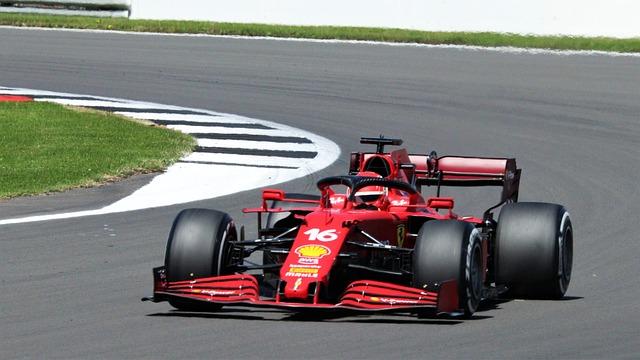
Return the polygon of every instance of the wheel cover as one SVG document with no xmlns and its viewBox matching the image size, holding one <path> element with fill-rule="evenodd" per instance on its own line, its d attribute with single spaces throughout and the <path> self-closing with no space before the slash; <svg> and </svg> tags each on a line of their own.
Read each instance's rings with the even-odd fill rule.
<svg viewBox="0 0 640 360">
<path fill-rule="evenodd" d="M 561 237 L 560 242 L 559 267 L 559 285 L 561 293 L 564 294 L 566 291 L 570 281 L 572 269 L 573 245 L 573 238 L 571 226 L 567 226 L 564 230 Z"/>
<path fill-rule="evenodd" d="M 474 246 L 472 249 L 473 253 L 472 253 L 469 266 L 470 266 L 469 272 L 468 287 L 468 293 L 469 297 L 468 301 L 471 308 L 472 305 L 474 311 L 480 301 L 482 290 L 483 284 L 481 264 L 481 251 L 479 246 Z"/>
<path fill-rule="evenodd" d="M 482 253 L 480 245 L 480 236 L 478 230 L 474 229 L 470 234 L 466 251 L 465 272 L 464 304 L 464 311 L 467 316 L 472 315 L 476 310 L 480 302 L 482 294 L 483 286 L 482 261 Z"/>
</svg>

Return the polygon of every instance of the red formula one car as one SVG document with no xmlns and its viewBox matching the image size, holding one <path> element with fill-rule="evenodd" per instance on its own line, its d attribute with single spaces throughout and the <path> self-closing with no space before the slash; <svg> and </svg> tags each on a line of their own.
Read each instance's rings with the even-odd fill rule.
<svg viewBox="0 0 640 360">
<path fill-rule="evenodd" d="M 528 297 L 560 298 L 564 295 L 571 277 L 573 232 L 569 214 L 564 207 L 552 203 L 517 203 L 520 174 L 514 159 L 489 158 L 408 154 L 404 149 L 385 153 L 384 146 L 403 144 L 400 139 L 362 138 L 361 143 L 377 145 L 377 152 L 360 152 L 351 154 L 349 175 L 324 178 L 318 182 L 319 195 L 289 194 L 281 190 L 263 190 L 261 207 L 244 209 L 245 213 L 258 213 L 257 239 L 244 239 L 244 227 L 238 232 L 232 219 L 224 212 L 204 209 L 186 209 L 176 217 L 168 241 L 164 266 L 154 269 L 154 296 L 146 299 L 156 302 L 167 301 L 177 309 L 213 311 L 227 305 L 283 308 L 296 311 L 345 309 L 363 311 L 407 312 L 433 314 L 442 313 L 472 315 L 481 301 L 507 290 Z M 501 200 L 478 217 L 457 215 L 454 211 L 454 198 L 440 196 L 440 188 L 449 186 L 496 186 L 502 188 Z M 438 196 L 425 199 L 420 193 L 423 186 L 435 186 Z M 258 265 L 247 260 L 255 252 L 262 252 L 264 262 Z M 493 211 L 500 207 L 499 220 L 494 220 Z"/>
</svg>

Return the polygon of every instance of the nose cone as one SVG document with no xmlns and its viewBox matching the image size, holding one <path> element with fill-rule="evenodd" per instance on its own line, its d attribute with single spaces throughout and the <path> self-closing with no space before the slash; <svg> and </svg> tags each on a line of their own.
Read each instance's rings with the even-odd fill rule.
<svg viewBox="0 0 640 360">
<path fill-rule="evenodd" d="M 318 244 L 305 244 L 307 245 L 293 246 L 294 251 L 289 256 L 281 271 L 281 278 L 286 281 L 284 293 L 287 298 L 304 299 L 308 297 L 310 284 L 319 281 L 324 281 L 331 266 L 332 259 L 329 264 L 324 263 L 326 259 L 331 256 L 332 252 L 330 248 L 326 246 Z"/>
<path fill-rule="evenodd" d="M 307 299 L 309 295 L 309 286 L 313 283 L 326 283 L 328 275 L 331 270 L 336 257 L 340 252 L 341 246 L 349 230 L 342 227 L 342 218 L 340 214 L 328 212 L 316 212 L 306 215 L 306 224 L 301 226 L 287 258 L 280 271 L 280 278 L 285 281 L 284 294 L 287 299 Z"/>
<path fill-rule="evenodd" d="M 305 277 L 298 277 L 301 275 L 311 275 L 310 271 L 318 271 L 318 269 L 302 268 L 291 268 L 291 273 L 292 275 L 288 277 L 286 281 L 286 285 L 284 289 L 284 296 L 288 299 L 297 299 L 304 300 L 309 297 L 309 288 L 312 283 L 317 281 L 317 278 Z M 295 271 L 306 271 L 301 273 L 293 272 Z"/>
</svg>

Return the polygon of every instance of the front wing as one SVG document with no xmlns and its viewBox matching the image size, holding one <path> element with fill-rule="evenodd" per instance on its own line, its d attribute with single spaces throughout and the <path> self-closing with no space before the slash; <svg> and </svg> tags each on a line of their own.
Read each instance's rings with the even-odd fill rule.
<svg viewBox="0 0 640 360">
<path fill-rule="evenodd" d="M 171 282 L 166 281 L 164 267 L 154 268 L 154 297 L 142 299 L 156 302 L 166 301 L 172 298 L 181 298 L 228 306 L 245 306 L 279 308 L 293 311 L 316 310 L 351 310 L 369 312 L 406 312 L 424 310 L 430 310 L 436 313 L 455 313 L 458 309 L 457 283 L 453 281 L 448 281 L 437 285 L 433 291 L 429 291 L 395 284 L 370 280 L 357 280 L 348 285 L 337 303 L 323 303 L 318 301 L 317 297 L 311 302 L 290 302 L 283 300 L 278 295 L 274 298 L 266 298 L 260 296 L 258 279 L 250 274 L 239 274 L 196 279 L 183 281 Z"/>
</svg>

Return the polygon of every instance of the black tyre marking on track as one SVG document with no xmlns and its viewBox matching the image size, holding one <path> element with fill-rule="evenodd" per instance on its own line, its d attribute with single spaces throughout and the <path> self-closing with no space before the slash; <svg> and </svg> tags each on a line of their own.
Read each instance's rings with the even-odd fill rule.
<svg viewBox="0 0 640 360">
<path fill-rule="evenodd" d="M 275 136 L 263 135 L 241 134 L 229 134 L 207 133 L 190 133 L 190 135 L 196 138 L 201 139 L 235 140 L 258 141 L 266 142 L 283 143 L 309 144 L 313 142 L 307 138 L 288 136 Z"/>
<path fill-rule="evenodd" d="M 255 149 L 235 148 L 213 147 L 207 147 L 197 146 L 194 152 L 215 153 L 226 154 L 247 155 L 262 156 L 275 157 L 298 158 L 302 159 L 306 158 L 310 159 L 315 158 L 318 154 L 317 152 L 303 151 L 272 150 Z"/>
</svg>

